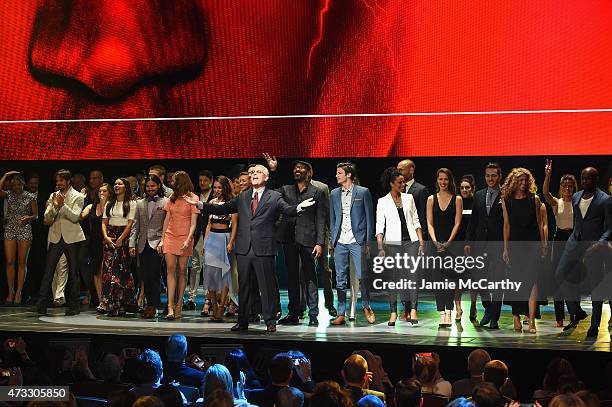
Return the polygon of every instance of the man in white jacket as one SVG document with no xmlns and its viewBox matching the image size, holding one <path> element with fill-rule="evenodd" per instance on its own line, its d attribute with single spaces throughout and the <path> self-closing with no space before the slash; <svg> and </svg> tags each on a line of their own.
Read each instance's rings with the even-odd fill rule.
<svg viewBox="0 0 612 407">
<path fill-rule="evenodd" d="M 52 193 L 48 200 L 44 216 L 45 224 L 50 226 L 48 234 L 48 248 L 44 274 L 42 279 L 38 302 L 36 306 L 36 312 L 43 315 L 47 312 L 48 303 L 52 280 L 56 265 L 63 253 L 67 258 L 69 275 L 68 282 L 69 289 L 66 298 L 66 315 L 71 316 L 79 313 L 79 287 L 78 258 L 79 242 L 84 241 L 85 236 L 79 222 L 84 203 L 84 196 L 71 187 L 71 173 L 67 170 L 60 170 L 55 174 L 56 192 Z"/>
</svg>

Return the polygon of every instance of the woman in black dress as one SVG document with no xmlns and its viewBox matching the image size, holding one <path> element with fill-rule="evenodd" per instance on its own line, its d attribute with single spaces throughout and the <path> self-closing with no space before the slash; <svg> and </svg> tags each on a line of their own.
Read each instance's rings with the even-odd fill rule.
<svg viewBox="0 0 612 407">
<path fill-rule="evenodd" d="M 508 175 L 502 188 L 502 204 L 504 220 L 504 243 L 503 260 L 511 267 L 513 280 L 523 282 L 518 293 L 513 294 L 513 300 L 511 304 L 515 331 L 522 332 L 520 315 L 529 315 L 529 333 L 536 333 L 535 320 L 538 308 L 537 295 L 537 276 L 540 256 L 545 255 L 546 246 L 541 218 L 541 201 L 536 194 L 537 190 L 535 180 L 530 171 L 524 168 L 514 168 Z M 537 244 L 538 240 L 542 244 Z"/>
<path fill-rule="evenodd" d="M 104 209 L 113 191 L 108 183 L 103 183 L 100 187 L 98 193 L 95 197 L 93 203 L 86 206 L 81 213 L 81 220 L 87 219 L 89 224 L 90 234 L 88 242 L 94 285 L 99 302 L 98 309 L 99 312 L 106 312 L 101 306 L 102 284 L 101 276 L 103 257 L 103 245 L 104 240 L 102 234 L 102 222 Z"/>
<path fill-rule="evenodd" d="M 461 177 L 459 186 L 459 190 L 463 203 L 463 208 L 460 228 L 455 241 L 464 243 L 467 229 L 471 215 L 474 199 L 474 195 L 476 188 L 474 176 L 470 174 L 466 174 Z M 456 321 L 460 322 L 463 313 L 461 299 L 463 291 L 457 287 L 455 294 Z M 477 291 L 470 291 L 470 297 L 471 301 L 470 306 L 470 321 L 474 322 L 477 318 L 476 302 L 477 298 Z"/>
<path fill-rule="evenodd" d="M 458 233 L 461 221 L 463 206 L 461 196 L 457 196 L 454 179 L 451 171 L 446 168 L 441 168 L 437 171 L 436 194 L 429 196 L 427 203 L 427 217 L 428 229 L 435 253 L 443 259 L 456 253 L 452 244 Z M 441 289 L 435 291 L 437 309 L 440 313 L 440 322 L 439 327 L 451 327 L 451 312 L 454 307 L 454 289 Z M 454 270 L 450 269 L 435 271 L 435 281 L 441 281 L 456 278 Z"/>
</svg>

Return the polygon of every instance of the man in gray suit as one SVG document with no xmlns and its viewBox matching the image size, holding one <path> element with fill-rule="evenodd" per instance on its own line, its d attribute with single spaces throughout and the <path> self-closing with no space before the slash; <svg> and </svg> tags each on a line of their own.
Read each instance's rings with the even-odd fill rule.
<svg viewBox="0 0 612 407">
<path fill-rule="evenodd" d="M 145 178 L 145 189 L 146 197 L 137 202 L 135 220 L 134 225 L 131 230 L 129 239 L 130 255 L 135 257 L 138 252 L 147 306 L 143 314 L 143 318 L 150 319 L 155 318 L 157 310 L 161 308 L 160 291 L 160 275 L 162 258 L 157 249 L 162 236 L 164 222 L 166 215 L 164 208 L 168 200 L 162 188 L 162 182 L 156 175 L 150 175 Z"/>
<path fill-rule="evenodd" d="M 79 222 L 84 203 L 84 196 L 71 187 L 71 173 L 67 170 L 59 170 L 54 176 L 56 184 L 56 192 L 52 193 L 48 199 L 44 217 L 44 223 L 50 226 L 48 234 L 48 248 L 44 274 L 41 283 L 38 303 L 35 308 L 36 312 L 42 315 L 46 314 L 53 275 L 57 264 L 63 253 L 67 257 L 69 275 L 68 279 L 69 289 L 66 301 L 67 307 L 65 313 L 68 316 L 79 314 L 79 285 L 78 262 L 78 251 L 80 242 L 85 241 L 85 236 Z"/>
<path fill-rule="evenodd" d="M 331 321 L 332 325 L 345 325 L 346 297 L 346 290 L 348 286 L 350 257 L 352 258 L 356 271 L 355 275 L 360 281 L 362 306 L 368 323 L 373 324 L 375 320 L 375 315 L 369 304 L 369 297 L 370 293 L 366 267 L 366 254 L 368 250 L 368 242 L 373 242 L 375 225 L 372 198 L 369 190 L 354 183 L 356 172 L 355 166 L 351 163 L 339 163 L 337 167 L 336 176 L 338 182 L 341 186 L 333 190 L 330 195 L 330 224 L 331 238 L 334 249 L 338 303 L 338 316 Z"/>
<path fill-rule="evenodd" d="M 275 280 L 275 260 L 276 252 L 275 231 L 275 220 L 281 212 L 284 216 L 295 216 L 306 208 L 315 204 L 314 200 L 308 199 L 295 206 L 287 204 L 278 192 L 265 187 L 270 176 L 267 168 L 261 165 L 256 165 L 248 169 L 252 186 L 230 201 L 221 205 L 210 204 L 185 198 L 188 203 L 196 204 L 199 210 L 205 209 L 212 214 L 222 214 L 238 213 L 239 219 L 235 251 L 238 265 L 239 283 L 239 298 L 241 310 L 250 310 L 250 287 L 248 278 L 251 273 L 255 273 L 261 294 L 263 317 L 267 326 L 267 332 L 276 332 L 276 310 L 278 302 L 278 293 Z M 232 331 L 248 330 L 249 312 L 239 312 L 238 323 L 232 327 Z"/>
</svg>

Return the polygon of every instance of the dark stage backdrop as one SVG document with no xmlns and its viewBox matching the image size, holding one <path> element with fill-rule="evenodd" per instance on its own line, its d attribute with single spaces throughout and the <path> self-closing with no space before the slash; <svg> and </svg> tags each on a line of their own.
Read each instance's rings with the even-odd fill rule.
<svg viewBox="0 0 612 407">
<path fill-rule="evenodd" d="M 248 157 L 266 151 L 280 156 L 335 157 L 534 155 L 594 155 L 611 153 L 612 107 L 612 2 L 594 1 L 437 2 L 426 0 L 229 0 L 19 0 L 0 3 L 0 159 L 31 160 L 170 159 Z M 306 115 L 351 115 L 355 114 L 388 115 L 365 117 L 302 117 Z M 193 119 L 118 121 L 114 120 L 156 118 Z M 217 117 L 213 120 L 197 120 L 193 117 Z M 422 115 L 387 116 L 406 113 Z M 290 115 L 301 117 L 268 118 Z"/>
</svg>

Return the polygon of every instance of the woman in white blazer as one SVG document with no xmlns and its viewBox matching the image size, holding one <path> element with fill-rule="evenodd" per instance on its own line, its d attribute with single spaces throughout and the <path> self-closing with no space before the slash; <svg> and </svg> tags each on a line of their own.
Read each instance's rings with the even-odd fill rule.
<svg viewBox="0 0 612 407">
<path fill-rule="evenodd" d="M 384 171 L 381 177 L 381 183 L 384 191 L 388 191 L 387 195 L 378 200 L 376 218 L 376 237 L 379 251 L 377 256 L 394 256 L 399 253 L 407 253 L 411 256 L 424 255 L 424 243 L 422 231 L 413 197 L 409 194 L 401 192 L 405 190 L 405 181 L 400 172 L 393 166 Z M 390 318 L 388 322 L 388 326 L 394 326 L 397 319 L 397 294 L 400 293 L 400 298 L 404 306 L 405 319 L 413 324 L 418 323 L 417 310 L 418 297 L 416 288 L 412 290 L 404 289 L 393 291 L 389 290 Z M 410 276 L 406 275 L 411 271 L 395 269 L 387 274 L 386 280 L 399 281 Z"/>
</svg>

